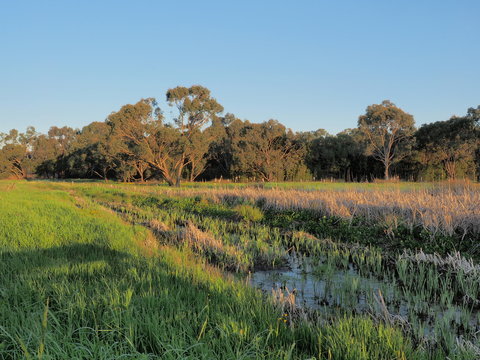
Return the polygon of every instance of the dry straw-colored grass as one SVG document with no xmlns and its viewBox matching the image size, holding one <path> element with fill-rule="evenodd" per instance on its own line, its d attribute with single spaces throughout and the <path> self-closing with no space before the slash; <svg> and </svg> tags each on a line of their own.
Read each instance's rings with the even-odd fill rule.
<svg viewBox="0 0 480 360">
<path fill-rule="evenodd" d="M 189 221 L 183 226 L 179 226 L 175 229 L 171 229 L 165 224 L 153 218 L 147 225 L 156 235 L 174 242 L 178 244 L 185 244 L 198 253 L 204 254 L 213 261 L 222 261 L 227 269 L 236 271 L 247 270 L 239 267 L 242 264 L 235 260 L 240 258 L 241 254 L 239 250 L 233 246 L 224 243 L 211 234 L 198 228 L 193 222 Z"/>
<path fill-rule="evenodd" d="M 264 209 L 287 210 L 312 210 L 326 216 L 336 216 L 346 219 L 351 219 L 357 216 L 373 223 L 381 223 L 393 228 L 401 224 L 411 227 L 422 226 L 433 235 L 441 234 L 450 235 L 459 232 L 464 235 L 471 234 L 476 236 L 480 234 L 480 192 L 477 186 L 439 186 L 423 189 L 402 190 L 394 187 L 390 188 L 367 189 L 323 190 L 274 189 L 268 189 L 252 187 L 244 188 L 210 188 L 206 189 L 198 188 L 161 188 L 135 187 L 140 191 L 161 193 L 168 196 L 198 196 L 222 203 L 226 202 L 245 201 L 260 203 Z"/>
<path fill-rule="evenodd" d="M 432 264 L 439 268 L 447 268 L 451 271 L 458 272 L 462 272 L 463 274 L 480 278 L 480 265 L 476 264 L 472 259 L 465 258 L 458 252 L 454 252 L 443 257 L 438 254 L 427 254 L 420 250 L 419 252 L 413 253 L 404 249 L 404 253 L 399 256 L 399 259 L 404 259 L 416 263 L 425 263 Z"/>
</svg>

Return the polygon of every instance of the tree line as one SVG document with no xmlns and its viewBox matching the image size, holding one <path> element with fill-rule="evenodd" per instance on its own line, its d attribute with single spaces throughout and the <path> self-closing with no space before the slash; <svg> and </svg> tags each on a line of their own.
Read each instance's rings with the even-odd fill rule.
<svg viewBox="0 0 480 360">
<path fill-rule="evenodd" d="M 480 106 L 469 108 L 464 116 L 454 116 L 447 120 L 439 121 L 416 128 L 413 117 L 388 100 L 367 107 L 365 113 L 359 116 L 357 127 L 332 135 L 321 129 L 309 132 L 294 132 L 275 120 L 258 123 L 240 120 L 231 113 L 223 114 L 224 109 L 204 86 L 195 85 L 190 87 L 177 87 L 166 91 L 166 101 L 176 112 L 173 121 L 167 121 L 154 98 L 142 99 L 135 104 L 126 104 L 100 122 L 94 122 L 80 129 L 52 126 L 46 135 L 39 133 L 31 126 L 22 133 L 15 129 L 0 135 L 0 178 L 14 178 L 19 179 L 33 177 L 51 179 L 77 178 L 131 181 L 163 180 L 173 187 L 184 181 L 223 179 L 234 181 L 291 181 L 333 179 L 348 181 L 370 181 L 377 178 L 389 179 L 392 175 L 403 180 L 428 181 L 462 178 L 478 180 L 480 172 Z"/>
</svg>

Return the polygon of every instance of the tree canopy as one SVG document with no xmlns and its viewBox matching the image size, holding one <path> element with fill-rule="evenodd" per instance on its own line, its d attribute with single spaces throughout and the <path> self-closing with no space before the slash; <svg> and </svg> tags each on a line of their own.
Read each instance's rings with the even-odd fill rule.
<svg viewBox="0 0 480 360">
<path fill-rule="evenodd" d="M 133 104 L 127 104 L 108 115 L 105 121 L 95 121 L 80 129 L 52 126 L 46 134 L 40 134 L 31 126 L 24 133 L 14 129 L 0 135 L 0 178 L 92 178 L 142 182 L 151 179 L 162 180 L 173 186 L 179 186 L 182 181 L 229 179 L 233 181 L 281 181 L 321 179 L 340 179 L 346 181 L 367 181 L 382 177 L 388 178 L 392 175 L 405 179 L 432 180 L 465 178 L 478 179 L 480 172 L 480 106 L 469 108 L 465 115 L 423 125 L 416 131 L 413 117 L 388 100 L 368 106 L 358 120 L 358 127 L 332 135 L 321 129 L 308 132 L 294 132 L 273 118 L 260 124 L 240 119 L 230 113 L 223 114 L 224 109 L 205 87 L 196 85 L 189 87 L 176 87 L 166 91 L 167 104 L 175 111 L 172 121 L 166 119 L 155 98 L 141 99 Z"/>
</svg>

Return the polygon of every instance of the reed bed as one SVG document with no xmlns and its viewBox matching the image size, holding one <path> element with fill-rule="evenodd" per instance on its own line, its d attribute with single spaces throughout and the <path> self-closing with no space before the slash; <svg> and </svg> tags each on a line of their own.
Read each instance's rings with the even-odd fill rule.
<svg viewBox="0 0 480 360">
<path fill-rule="evenodd" d="M 241 188 L 181 188 L 149 187 L 133 186 L 132 190 L 145 193 L 160 194 L 171 197 L 200 197 L 210 199 L 220 203 L 250 202 L 260 204 L 263 209 L 279 211 L 288 210 L 310 210 L 325 216 L 332 216 L 348 219 L 359 217 L 371 223 L 381 223 L 395 227 L 401 224 L 410 228 L 417 227 L 423 228 L 433 236 L 438 235 L 445 235 L 450 236 L 457 233 L 465 236 L 470 234 L 476 236 L 480 235 L 480 192 L 477 186 L 449 186 L 445 185 L 436 187 L 404 190 L 394 186 L 365 189 L 361 187 L 357 189 L 346 188 L 342 190 L 304 190 L 277 188 L 245 187 Z"/>
</svg>

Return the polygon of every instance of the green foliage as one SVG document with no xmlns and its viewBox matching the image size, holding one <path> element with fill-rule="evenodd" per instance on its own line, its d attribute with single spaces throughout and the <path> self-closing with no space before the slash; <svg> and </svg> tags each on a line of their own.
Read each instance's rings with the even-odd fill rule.
<svg viewBox="0 0 480 360">
<path fill-rule="evenodd" d="M 239 177 L 246 177 L 250 179 L 264 181 L 276 181 L 292 180 L 298 178 L 301 173 L 305 177 L 307 170 L 304 161 L 306 150 L 306 144 L 302 142 L 302 139 L 296 136 L 276 120 L 272 120 L 259 124 L 254 124 L 247 121 L 243 122 L 237 119 L 230 124 L 228 128 L 228 132 L 232 149 L 232 175 Z"/>
<path fill-rule="evenodd" d="M 416 133 L 416 144 L 419 155 L 419 161 L 424 166 L 422 172 L 423 177 L 428 180 L 466 178 L 476 179 L 476 152 L 480 147 L 480 127 L 474 109 L 469 109 L 469 113 L 463 117 L 453 117 L 446 121 L 439 121 L 434 123 L 423 125 Z"/>
<path fill-rule="evenodd" d="M 414 135 L 414 118 L 389 101 L 368 106 L 364 115 L 360 116 L 357 128 L 346 130 L 336 135 L 329 135 L 324 129 L 308 132 L 294 132 L 275 120 L 256 123 L 241 120 L 229 113 L 222 117 L 223 108 L 204 86 L 194 85 L 190 87 L 179 86 L 166 91 L 167 103 L 177 110 L 171 123 L 166 122 L 155 98 L 142 99 L 134 104 L 127 104 L 109 115 L 104 122 L 93 122 L 80 130 L 67 127 L 52 126 L 46 134 L 39 134 L 30 126 L 23 134 L 13 128 L 8 134 L 0 134 L 0 178 L 26 178 L 36 176 L 49 179 L 113 179 L 125 182 L 144 182 L 148 180 L 161 180 L 172 186 L 179 186 L 182 182 L 214 179 L 251 182 L 302 181 L 333 179 L 348 181 L 372 181 L 383 176 L 387 179 L 390 175 L 407 180 L 438 180 L 462 178 L 478 179 L 480 175 L 479 108 L 470 108 L 465 116 L 422 126 Z"/>
<path fill-rule="evenodd" d="M 27 177 L 31 167 L 35 165 L 35 161 L 29 155 L 28 149 L 32 146 L 37 134 L 33 127 L 28 127 L 25 133 L 19 133 L 17 130 L 13 129 L 7 134 L 0 134 L 0 178 L 9 178 L 22 179 Z"/>
<path fill-rule="evenodd" d="M 372 172 L 373 166 L 369 166 L 368 157 L 364 155 L 364 145 L 360 138 L 358 131 L 353 130 L 340 133 L 335 136 L 327 135 L 313 139 L 310 143 L 307 159 L 307 163 L 317 179 L 326 178 L 342 179 L 345 181 L 358 181 L 366 177 L 367 172 Z"/>
<path fill-rule="evenodd" d="M 245 205 L 239 205 L 234 208 L 235 210 L 245 221 L 250 222 L 258 222 L 262 220 L 264 216 L 263 212 L 258 208 L 253 206 L 244 204 Z"/>
</svg>

